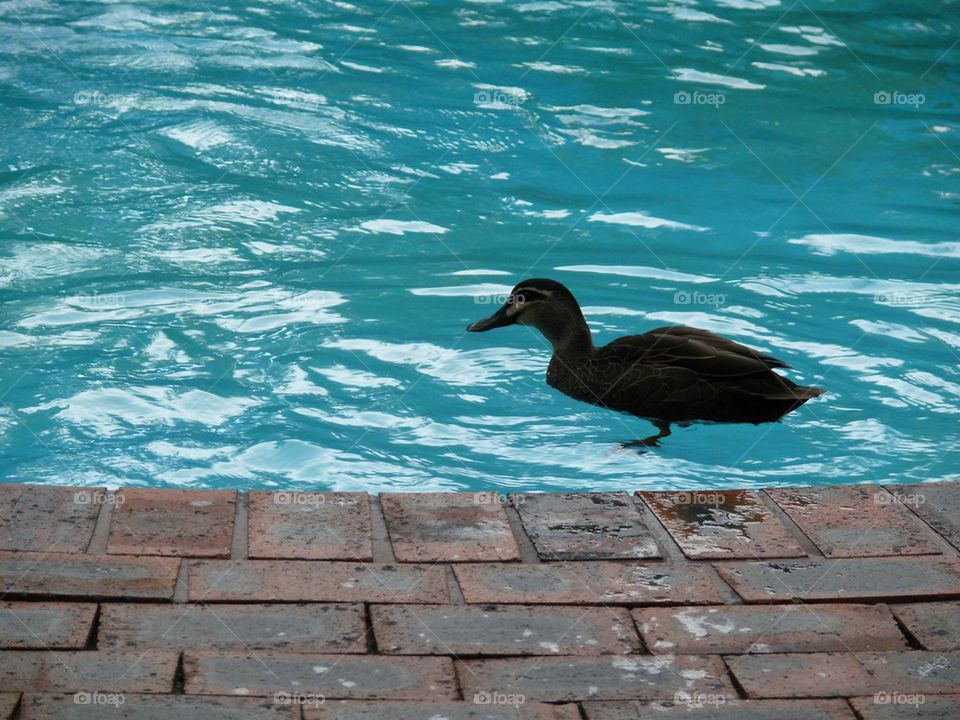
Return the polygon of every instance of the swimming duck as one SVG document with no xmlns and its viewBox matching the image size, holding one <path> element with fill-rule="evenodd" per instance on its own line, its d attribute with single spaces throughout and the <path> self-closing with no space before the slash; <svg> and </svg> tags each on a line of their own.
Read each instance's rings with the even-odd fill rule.
<svg viewBox="0 0 960 720">
<path fill-rule="evenodd" d="M 775 421 L 825 391 L 815 387 L 801 387 L 773 370 L 788 367 L 786 363 L 711 332 L 685 326 L 661 327 L 639 335 L 624 336 L 600 347 L 595 346 L 578 302 L 565 286 L 551 279 L 528 279 L 514 286 L 505 304 L 492 315 L 468 326 L 467 331 L 481 332 L 518 323 L 537 328 L 554 348 L 546 375 L 547 384 L 572 398 L 653 421 L 659 434 L 631 444 L 652 445 L 669 434 L 671 423 L 686 424 L 696 421 L 755 424 Z"/>
</svg>

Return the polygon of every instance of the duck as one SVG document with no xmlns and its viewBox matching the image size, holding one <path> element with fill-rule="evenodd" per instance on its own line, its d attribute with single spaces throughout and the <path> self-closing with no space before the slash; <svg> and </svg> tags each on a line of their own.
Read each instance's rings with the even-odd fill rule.
<svg viewBox="0 0 960 720">
<path fill-rule="evenodd" d="M 493 315 L 468 325 L 468 332 L 483 332 L 516 324 L 535 327 L 553 347 L 546 375 L 546 384 L 574 399 L 651 421 L 659 432 L 654 436 L 626 444 L 657 445 L 660 439 L 671 434 L 671 425 L 686 426 L 696 422 L 761 424 L 776 421 L 825 392 L 822 388 L 800 386 L 774 370 L 790 368 L 785 362 L 707 330 L 684 326 L 660 327 L 641 334 L 621 337 L 601 346 L 596 346 L 582 311 L 572 292 L 557 280 L 534 278 L 521 281 L 511 290 L 504 303 Z"/>
</svg>

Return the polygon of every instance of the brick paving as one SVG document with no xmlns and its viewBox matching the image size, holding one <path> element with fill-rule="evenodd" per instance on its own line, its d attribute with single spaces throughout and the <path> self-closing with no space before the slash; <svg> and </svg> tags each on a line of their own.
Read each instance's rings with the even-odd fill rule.
<svg viewBox="0 0 960 720">
<path fill-rule="evenodd" d="M 0 485 L 0 720 L 71 719 L 404 720 L 674 720 L 955 720 L 960 714 L 960 483 L 934 485 L 649 493 L 613 493 L 497 496 L 491 493 L 367 494 L 78 488 Z"/>
</svg>

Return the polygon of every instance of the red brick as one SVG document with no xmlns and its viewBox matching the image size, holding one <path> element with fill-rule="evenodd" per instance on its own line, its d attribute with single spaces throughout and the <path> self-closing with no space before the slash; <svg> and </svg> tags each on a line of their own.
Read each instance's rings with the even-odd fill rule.
<svg viewBox="0 0 960 720">
<path fill-rule="evenodd" d="M 317 604 L 303 605 L 229 605 L 206 606 L 190 605 L 161 606 L 145 604 L 106 605 L 102 607 L 99 629 L 98 648 L 135 649 L 142 648 L 180 650 L 213 650 L 365 653 L 366 645 L 362 606 Z"/>
<path fill-rule="evenodd" d="M 522 520 L 524 529 L 537 550 L 539 557 L 545 560 L 588 560 L 658 558 L 662 556 L 642 517 L 627 493 L 611 493 L 551 493 L 516 495 L 511 498 Z"/>
<path fill-rule="evenodd" d="M 925 483 L 917 485 L 896 485 L 888 488 L 899 504 L 908 508 L 918 515 L 935 530 L 955 547 L 960 550 L 960 482 L 944 482 L 942 483 Z"/>
<path fill-rule="evenodd" d="M 52 694 L 32 694 L 24 696 L 21 720 L 102 720 L 292 720 L 296 717 L 291 707 L 275 705 L 271 700 L 251 698 L 188 697 L 183 695 L 155 694 L 142 695 L 125 693 L 122 697 L 122 704 L 78 704 L 74 695 Z"/>
<path fill-rule="evenodd" d="M 0 720 L 13 720 L 14 715 L 19 701 L 19 693 L 0 693 Z"/>
<path fill-rule="evenodd" d="M 480 656 L 487 655 L 590 655 L 625 654 L 637 650 L 639 642 L 627 610 L 616 608 L 589 608 L 498 605 L 478 606 L 396 605 L 372 607 L 371 616 L 379 650 L 387 654 Z"/>
<path fill-rule="evenodd" d="M 688 558 L 695 559 L 758 559 L 776 557 L 804 557 L 806 553 L 782 522 L 759 500 L 757 492 L 742 490 L 711 491 L 661 492 L 644 492 L 638 493 L 663 524 Z"/>
<path fill-rule="evenodd" d="M 715 563 L 718 572 L 746 602 L 768 603 L 795 600 L 818 601 L 842 600 L 847 601 L 896 599 L 900 598 L 960 596 L 960 567 L 954 562 L 936 558 L 894 558 L 776 561 L 744 563 Z"/>
<path fill-rule="evenodd" d="M 171 600 L 180 564 L 179 559 L 32 553 L 12 553 L 0 552 L 0 593 L 9 597 L 31 596 Z"/>
<path fill-rule="evenodd" d="M 80 651 L 0 651 L 0 691 L 14 691 L 56 693 L 77 692 L 108 692 L 155 693 L 172 692 L 178 657 L 177 653 L 143 650 L 128 653 Z"/>
<path fill-rule="evenodd" d="M 835 604 L 743 605 L 704 607 L 679 607 L 635 609 L 633 615 L 645 644 L 653 653 L 702 654 L 732 654 L 847 651 L 868 650 L 907 650 L 909 646 L 888 609 L 881 605 Z"/>
<path fill-rule="evenodd" d="M 914 694 L 885 692 L 874 696 L 863 698 L 854 698 L 850 701 L 862 720 L 957 720 L 960 710 L 960 694 L 950 695 L 926 695 L 918 696 Z"/>
<path fill-rule="evenodd" d="M 445 658 L 302 654 L 283 653 L 229 654 L 185 653 L 186 694 L 272 696 L 279 692 L 291 692 L 300 695 L 321 695 L 327 699 L 365 699 L 436 700 L 455 699 L 457 690 L 451 661 Z"/>
<path fill-rule="evenodd" d="M 891 606 L 892 611 L 914 637 L 928 650 L 952 650 L 960 647 L 960 602 L 932 602 Z"/>
<path fill-rule="evenodd" d="M 253 491 L 249 493 L 248 554 L 250 558 L 266 558 L 363 561 L 372 559 L 371 522 L 369 496 L 365 493 L 322 493 Z"/>
<path fill-rule="evenodd" d="M 749 697 L 846 697 L 876 693 L 935 694 L 960 693 L 960 652 L 945 653 L 921 651 L 876 653 L 823 653 L 748 655 L 728 658 L 729 669 Z"/>
<path fill-rule="evenodd" d="M 455 561 L 463 562 L 509 560 L 519 559 L 519 551 L 504 509 L 497 495 L 488 493 L 424 493 L 398 494 L 388 493 L 380 496 L 395 556 L 401 562 Z"/>
<path fill-rule="evenodd" d="M 82 604 L 39 602 L 0 602 L 0 649 L 80 649 L 85 647 L 91 632 L 97 608 L 96 604 Z"/>
<path fill-rule="evenodd" d="M 775 489 L 766 491 L 827 557 L 859 557 L 940 554 L 940 547 L 930 530 L 883 488 L 867 486 L 792 488 Z"/>
<path fill-rule="evenodd" d="M 117 492 L 116 506 L 112 516 L 107 552 L 113 554 L 158 555 L 186 557 L 230 557 L 236 498 L 236 492 L 232 490 L 193 490 L 125 488 Z"/>
<path fill-rule="evenodd" d="M 0 506 L 4 509 L 0 517 L 0 550 L 79 553 L 85 552 L 92 538 L 100 508 L 107 497 L 105 488 L 62 487 L 0 483 Z"/>
<path fill-rule="evenodd" d="M 362 701 L 331 701 L 314 708 L 304 708 L 304 720 L 543 720 L 581 720 L 576 704 L 555 705 L 540 703 L 525 703 L 519 706 L 507 705 L 479 704 L 468 700 L 459 702 Z"/>
<path fill-rule="evenodd" d="M 845 701 L 839 700 L 744 700 L 730 699 L 719 704 L 699 702 L 695 696 L 691 702 L 643 703 L 634 701 L 626 702 L 593 702 L 583 703 L 588 720 L 677 720 L 681 718 L 693 720 L 856 720 Z"/>
<path fill-rule="evenodd" d="M 360 564 L 317 561 L 262 561 L 189 561 L 189 598 L 195 602 L 359 602 L 384 603 L 441 603 L 450 602 L 444 570 L 441 566 Z"/>
<path fill-rule="evenodd" d="M 475 564 L 454 566 L 455 573 L 467 603 L 536 604 L 622 604 L 626 605 L 687 603 L 692 604 L 717 604 L 725 602 L 717 580 L 710 568 L 684 565 L 618 563 L 614 562 L 572 562 L 543 564 Z"/>
<path fill-rule="evenodd" d="M 522 695 L 528 700 L 557 701 L 638 699 L 660 700 L 674 699 L 679 692 L 708 695 L 714 698 L 732 698 L 736 696 L 720 657 L 668 656 L 632 656 L 593 658 L 558 657 L 457 661 L 464 697 L 472 697 L 478 693 L 501 693 L 509 695 Z"/>
</svg>

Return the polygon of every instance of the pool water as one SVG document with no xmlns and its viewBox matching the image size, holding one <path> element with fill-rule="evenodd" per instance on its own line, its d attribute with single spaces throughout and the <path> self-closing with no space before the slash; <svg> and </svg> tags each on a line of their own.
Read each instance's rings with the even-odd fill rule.
<svg viewBox="0 0 960 720">
<path fill-rule="evenodd" d="M 960 2 L 802 0 L 442 2 L 110 2 L 0 1 L 0 153 L 0 441 L 3 481 L 198 487 L 276 487 L 348 490 L 572 490 L 791 485 L 960 479 L 960 242 L 956 217 L 960 195 Z M 548 351 L 541 337 L 522 326 L 469 335 L 464 326 L 488 314 L 517 280 L 533 275 L 567 283 L 581 302 L 598 343 L 668 324 L 689 324 L 719 332 L 787 360 L 797 381 L 829 390 L 776 425 L 692 425 L 643 455 L 619 445 L 654 432 L 648 422 L 577 403 L 544 385 Z"/>
</svg>

